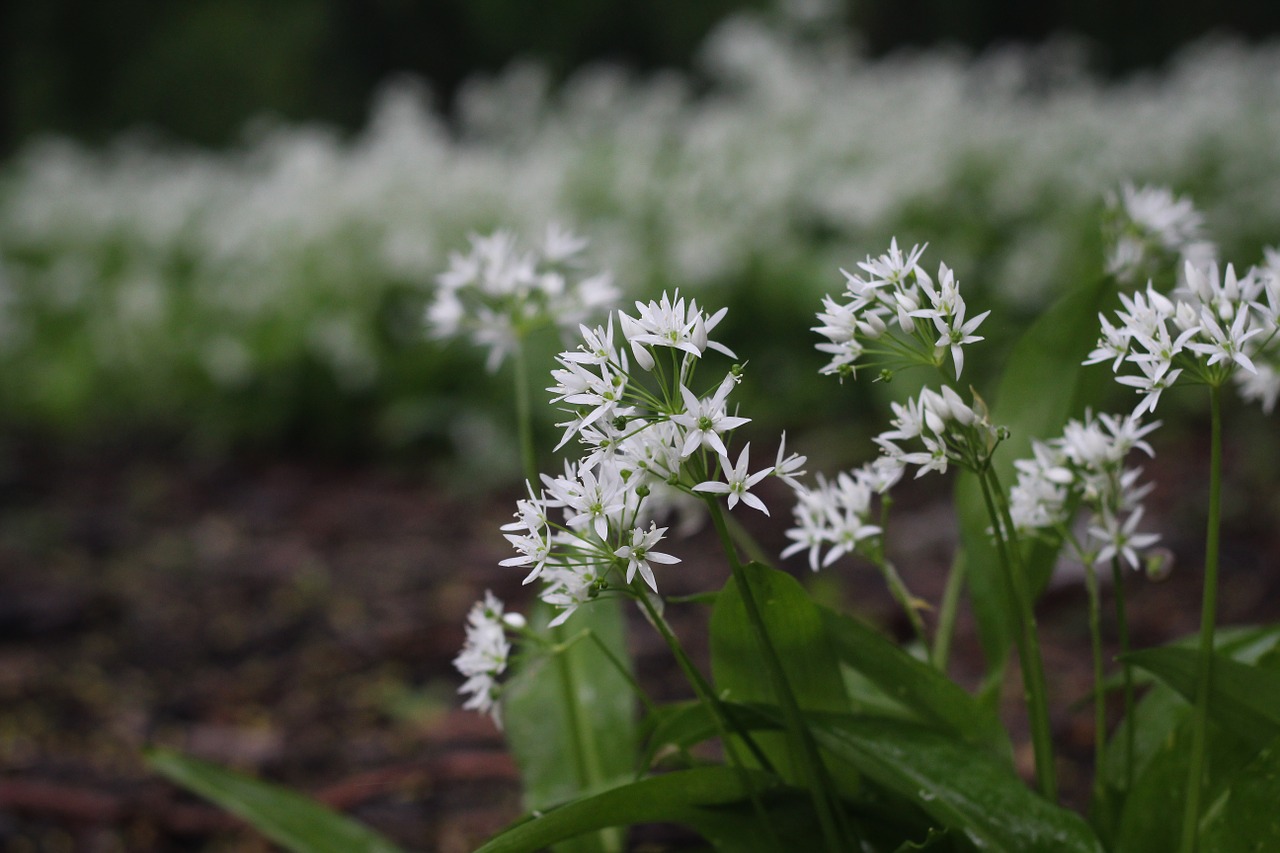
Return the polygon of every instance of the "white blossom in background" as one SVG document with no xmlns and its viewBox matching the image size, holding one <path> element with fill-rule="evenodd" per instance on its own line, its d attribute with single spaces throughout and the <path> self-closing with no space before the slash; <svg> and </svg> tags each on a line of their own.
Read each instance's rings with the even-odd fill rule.
<svg viewBox="0 0 1280 853">
<path fill-rule="evenodd" d="M 1116 556 L 1136 569 L 1141 565 L 1139 553 L 1159 542 L 1158 534 L 1137 532 L 1144 512 L 1142 501 L 1150 489 L 1150 484 L 1140 484 L 1141 468 L 1127 466 L 1127 458 L 1136 450 L 1153 457 L 1154 452 L 1144 438 L 1159 426 L 1159 422 L 1143 423 L 1138 415 L 1116 416 L 1087 414 L 1083 420 L 1071 420 L 1060 437 L 1046 442 L 1034 441 L 1032 457 L 1016 461 L 1017 481 L 1010 490 L 1009 506 L 1014 525 L 1021 534 L 1049 536 L 1066 542 L 1070 551 L 1085 564 L 1106 563 Z M 1079 536 L 1073 522 L 1075 513 L 1084 513 L 1085 535 Z"/>
<path fill-rule="evenodd" d="M 1216 260 L 1216 248 L 1204 239 L 1204 218 L 1188 197 L 1176 197 L 1169 188 L 1158 186 L 1138 186 L 1125 182 L 1118 193 L 1110 192 L 1106 197 L 1108 235 L 1110 244 L 1106 265 L 1107 272 L 1123 282 L 1131 284 L 1140 278 L 1152 275 L 1155 270 L 1171 261 L 1205 263 Z"/>
<path fill-rule="evenodd" d="M 879 539 L 882 528 L 872 520 L 874 496 L 884 494 L 900 477 L 902 469 L 883 457 L 850 472 L 840 473 L 833 482 L 819 475 L 812 487 L 796 481 L 792 486 L 796 501 L 793 507 L 794 526 L 785 534 L 792 541 L 782 553 L 784 559 L 801 552 L 807 553 L 809 566 L 814 571 L 827 567 L 846 554 L 875 552 L 880 548 Z"/>
<path fill-rule="evenodd" d="M 925 248 L 917 245 L 904 254 L 894 238 L 886 254 L 859 263 L 857 274 L 841 269 L 847 284 L 841 300 L 825 297 L 818 318 L 823 324 L 812 329 L 826 339 L 815 347 L 832 358 L 821 370 L 822 374 L 856 377 L 859 367 L 887 371 L 916 364 L 940 366 L 949 356 L 958 379 L 964 367 L 964 346 L 984 339 L 975 332 L 990 312 L 986 310 L 970 318 L 953 271 L 941 263 L 936 281 L 917 264 Z"/>
<path fill-rule="evenodd" d="M 504 613 L 504 604 L 487 590 L 484 598 L 474 604 L 468 614 L 464 647 L 453 661 L 454 667 L 467 679 L 457 692 L 470 695 L 463 708 L 489 714 L 498 727 L 502 726 L 501 707 L 498 701 L 502 689 L 497 679 L 506 671 L 511 650 L 507 635 L 508 630 L 520 630 L 525 624 L 523 617 L 515 613 Z"/>
<path fill-rule="evenodd" d="M 1100 315 L 1102 334 L 1084 364 L 1109 362 L 1118 382 L 1143 395 L 1135 409 L 1135 416 L 1155 411 L 1162 393 L 1182 379 L 1218 386 L 1232 379 L 1245 399 L 1260 401 L 1269 412 L 1280 394 L 1276 368 L 1280 352 L 1277 329 L 1280 292 L 1274 272 L 1269 266 L 1253 268 L 1241 276 L 1230 263 L 1221 272 L 1216 262 L 1200 268 L 1187 261 L 1184 268 L 1183 283 L 1168 297 L 1149 283 L 1144 293 L 1120 294 L 1122 308 L 1115 312 L 1116 325 Z"/>
<path fill-rule="evenodd" d="M 472 234 L 470 252 L 450 254 L 448 269 L 436 277 L 437 288 L 424 313 L 431 337 L 441 339 L 465 337 L 488 350 L 486 368 L 494 372 L 529 330 L 549 324 L 570 331 L 591 316 L 614 305 L 619 295 L 608 272 L 583 275 L 581 254 L 587 245 L 587 240 L 553 224 L 538 249 L 524 249 L 510 231 L 498 231 L 486 236 Z"/>
</svg>

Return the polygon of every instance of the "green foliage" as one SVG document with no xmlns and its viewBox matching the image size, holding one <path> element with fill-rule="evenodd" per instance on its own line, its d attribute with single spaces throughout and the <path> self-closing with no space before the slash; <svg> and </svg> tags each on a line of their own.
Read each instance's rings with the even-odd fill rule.
<svg viewBox="0 0 1280 853">
<path fill-rule="evenodd" d="M 608 790 L 634 777 L 637 747 L 635 700 L 629 679 L 617 670 L 594 643 L 580 637 L 588 631 L 620 661 L 627 661 L 623 619 L 617 602 L 601 602 L 595 607 L 586 608 L 573 626 L 577 641 L 567 641 L 571 634 L 563 630 L 547 633 L 558 642 L 554 649 L 528 651 L 504 690 L 503 699 L 507 740 L 521 770 L 527 808 L 541 811 L 582 793 Z M 568 853 L 587 853 L 598 850 L 618 849 L 618 839 L 592 837 L 558 848 Z M 540 608 L 534 615 L 533 629 L 546 632 L 550 608 Z"/>
<path fill-rule="evenodd" d="M 151 767 L 172 781 L 198 794 L 248 822 L 273 841 L 294 853 L 399 853 L 398 847 L 371 830 L 326 808 L 317 802 L 288 789 L 266 783 L 169 750 L 153 750 L 147 757 Z"/>
</svg>

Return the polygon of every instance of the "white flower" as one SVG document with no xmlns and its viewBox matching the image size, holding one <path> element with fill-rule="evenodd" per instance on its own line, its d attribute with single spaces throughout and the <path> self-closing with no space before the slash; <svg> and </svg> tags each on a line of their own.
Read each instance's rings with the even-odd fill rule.
<svg viewBox="0 0 1280 853">
<path fill-rule="evenodd" d="M 750 442 L 743 447 L 736 465 L 731 465 L 729 458 L 724 454 L 720 454 L 721 467 L 726 482 L 708 481 L 694 486 L 693 491 L 706 493 L 727 495 L 728 508 L 732 510 L 740 500 L 749 506 L 762 512 L 768 517 L 769 512 L 765 504 L 756 496 L 750 493 L 750 489 L 763 479 L 774 473 L 775 468 L 767 468 L 752 474 L 748 474 L 749 454 Z"/>
<path fill-rule="evenodd" d="M 638 527 L 632 529 L 627 545 L 622 546 L 615 551 L 615 556 L 626 561 L 626 582 L 630 584 L 637 570 L 651 590 L 657 592 L 656 581 L 649 563 L 672 564 L 680 562 L 679 558 L 663 553 L 653 551 L 652 548 L 663 538 L 667 528 L 657 528 L 652 522 L 648 531 Z"/>
<path fill-rule="evenodd" d="M 644 370 L 652 370 L 655 364 L 653 355 L 647 347 L 660 346 L 674 348 L 699 358 L 708 347 L 733 358 L 737 357 L 728 348 L 707 338 L 710 333 L 728 311 L 725 307 L 710 317 L 706 316 L 692 299 L 686 308 L 685 300 L 677 292 L 675 303 L 664 291 L 659 302 L 635 303 L 639 315 L 635 319 L 623 312 L 618 313 L 623 333 L 631 345 L 636 361 Z"/>
<path fill-rule="evenodd" d="M 770 472 L 794 488 L 797 483 L 796 477 L 805 473 L 801 468 L 807 462 L 807 457 L 794 453 L 786 455 L 786 435 L 785 430 L 782 434 L 778 449 L 774 468 Z"/>
<path fill-rule="evenodd" d="M 1089 528 L 1089 534 L 1104 544 L 1096 558 L 1096 563 L 1105 563 L 1118 556 L 1135 569 L 1141 565 L 1136 551 L 1153 546 L 1159 539 L 1158 534 L 1142 534 L 1134 532 L 1143 515 L 1143 507 L 1138 507 L 1121 523 L 1113 514 L 1105 513 L 1100 517 L 1100 523 Z"/>
<path fill-rule="evenodd" d="M 727 396 L 737 382 L 737 377 L 729 373 L 713 395 L 704 399 L 698 398 L 681 383 L 679 390 L 685 405 L 685 412 L 670 416 L 670 421 L 684 428 L 685 436 L 681 451 L 681 458 L 687 458 L 700 446 L 707 447 L 722 455 L 728 454 L 720 434 L 748 423 L 751 419 L 728 415 L 726 411 Z"/>
<path fill-rule="evenodd" d="M 464 646 L 453 662 L 456 669 L 467 679 L 457 692 L 471 695 L 462 707 L 490 714 L 496 725 L 502 727 L 501 710 L 497 700 L 500 690 L 497 679 L 506 669 L 510 652 L 510 645 L 505 636 L 505 626 L 520 627 L 524 621 L 514 613 L 504 617 L 503 603 L 487 590 L 484 599 L 474 604 L 468 615 Z"/>
</svg>

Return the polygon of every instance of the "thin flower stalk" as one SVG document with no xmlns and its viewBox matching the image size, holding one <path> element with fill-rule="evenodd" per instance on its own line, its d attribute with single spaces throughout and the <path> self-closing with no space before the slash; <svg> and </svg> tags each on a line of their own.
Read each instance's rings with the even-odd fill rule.
<svg viewBox="0 0 1280 853">
<path fill-rule="evenodd" d="M 1119 557 L 1110 560 L 1114 584 L 1117 633 L 1122 668 L 1124 718 L 1126 722 L 1124 727 L 1126 740 L 1125 749 L 1124 775 L 1126 792 L 1132 790 L 1134 779 L 1134 758 L 1136 747 L 1136 729 L 1133 716 L 1136 703 L 1134 682 L 1132 665 L 1125 660 L 1130 650 L 1130 644 L 1123 574 Z"/>
<path fill-rule="evenodd" d="M 1184 853 L 1194 853 L 1198 848 L 1199 823 L 1205 771 L 1208 719 L 1213 670 L 1218 584 L 1222 465 L 1221 392 L 1219 386 L 1210 386 L 1211 432 L 1209 498 L 1206 538 L 1205 565 L 1193 725 L 1193 732 L 1187 783 L 1187 799 L 1185 807 L 1180 850 Z"/>
<path fill-rule="evenodd" d="M 983 494 L 1014 611 L 1008 615 L 1016 626 L 1015 641 L 1018 650 L 1033 746 L 1037 784 L 1041 794 L 1051 801 L 1057 802 L 1057 784 L 1047 698 L 1047 687 L 1031 593 L 1028 587 L 1016 532 L 995 471 L 989 466 L 979 476 Z"/>
</svg>

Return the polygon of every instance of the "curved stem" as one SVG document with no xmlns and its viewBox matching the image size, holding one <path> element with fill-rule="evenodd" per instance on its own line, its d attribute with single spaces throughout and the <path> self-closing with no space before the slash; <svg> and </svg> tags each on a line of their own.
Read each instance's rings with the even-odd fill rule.
<svg viewBox="0 0 1280 853">
<path fill-rule="evenodd" d="M 1036 620 L 1018 545 L 1013 533 L 1014 528 L 994 470 L 988 465 L 979 477 L 985 503 L 995 531 L 998 550 L 1015 610 L 1012 616 L 1016 625 L 1015 640 L 1018 650 L 1035 758 L 1035 771 L 1040 792 L 1052 802 L 1057 802 L 1057 789 L 1051 731 L 1047 703 L 1047 687 L 1038 640 Z"/>
<path fill-rule="evenodd" d="M 1221 392 L 1219 386 L 1211 384 L 1211 431 L 1209 501 L 1206 536 L 1205 568 L 1192 740 L 1187 786 L 1187 793 L 1180 850 L 1184 853 L 1193 853 L 1197 849 L 1201 798 L 1206 765 L 1206 747 L 1209 698 L 1212 682 L 1219 558 L 1222 460 L 1221 423 Z"/>
<path fill-rule="evenodd" d="M 910 592 L 891 561 L 882 558 L 875 561 L 893 597 L 904 610 L 918 642 L 924 650 L 928 650 L 929 646 L 924 623 L 919 611 L 915 604 L 917 600 Z"/>
<path fill-rule="evenodd" d="M 948 665 L 951 643 L 953 638 L 960 597 L 966 580 L 967 570 L 966 559 L 962 553 L 957 553 L 951 566 L 940 606 L 931 659 L 935 669 L 945 674 Z"/>
</svg>

